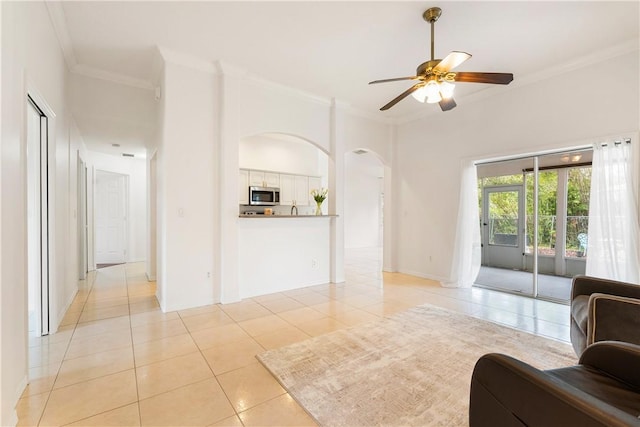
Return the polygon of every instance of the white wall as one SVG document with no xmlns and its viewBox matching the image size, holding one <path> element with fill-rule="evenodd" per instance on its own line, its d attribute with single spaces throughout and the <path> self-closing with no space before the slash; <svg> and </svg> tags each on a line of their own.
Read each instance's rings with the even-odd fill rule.
<svg viewBox="0 0 640 427">
<path fill-rule="evenodd" d="M 158 266 L 158 294 L 162 310 L 169 311 L 214 303 L 213 268 L 215 246 L 214 241 L 214 224 L 217 216 L 214 210 L 216 195 L 213 176 L 216 172 L 214 150 L 216 138 L 216 111 L 217 81 L 214 74 L 167 61 L 164 65 L 161 131 L 162 136 L 158 150 L 158 229 L 160 262 Z"/>
<path fill-rule="evenodd" d="M 531 84 L 511 88 L 497 95 L 477 102 L 460 100 L 456 109 L 446 113 L 438 111 L 426 118 L 399 126 L 396 145 L 399 198 L 395 206 L 399 231 L 397 238 L 399 271 L 437 279 L 448 278 L 451 263 L 458 205 L 461 159 L 477 159 L 536 152 L 547 149 L 569 147 L 595 142 L 601 137 L 639 130 L 639 115 L 638 50 L 634 52 Z M 596 84 L 611 70 L 616 70 L 614 78 L 606 79 L 606 84 Z"/>
<path fill-rule="evenodd" d="M 126 262 L 141 262 L 146 260 L 147 224 L 147 194 L 147 184 L 146 159 L 117 156 L 89 151 L 89 160 L 88 165 L 94 172 L 99 170 L 109 172 L 117 173 L 128 176 L 128 207 L 129 211 L 128 218 L 128 240 Z M 89 183 L 92 194 L 95 194 L 95 179 Z M 96 268 L 94 263 L 91 268 Z"/>
<path fill-rule="evenodd" d="M 313 142 L 329 153 L 330 129 L 328 125 L 330 110 L 330 104 L 327 100 L 315 99 L 289 88 L 272 83 L 251 79 L 244 79 L 239 92 L 241 107 L 239 118 L 239 135 L 243 137 L 275 132 L 298 136 Z"/>
<path fill-rule="evenodd" d="M 238 231 L 239 235 L 239 246 L 243 249 L 239 260 L 239 278 L 241 299 L 329 282 L 330 222 L 334 218 L 309 216 L 305 218 L 244 218 L 239 221 Z"/>
<path fill-rule="evenodd" d="M 70 108 L 87 145 L 88 149 L 116 155 L 120 155 L 124 149 L 109 146 L 114 143 L 119 144 L 133 154 L 138 155 L 144 155 L 147 147 L 153 145 L 156 126 L 156 111 L 157 103 L 154 98 L 154 92 L 150 90 L 137 88 L 77 74 L 72 74 L 69 79 L 69 85 L 68 89 Z"/>
<path fill-rule="evenodd" d="M 264 136 L 253 136 L 240 139 L 239 147 L 239 168 L 265 170 L 302 175 L 317 176 L 327 176 L 327 155 L 312 144 L 303 140 L 281 140 Z"/>
<path fill-rule="evenodd" d="M 373 152 L 378 155 L 381 161 L 386 165 L 391 166 L 393 161 L 392 124 L 370 118 L 360 116 L 356 114 L 350 114 L 346 116 L 345 124 L 346 152 L 350 152 L 359 149 L 365 149 Z"/>
<path fill-rule="evenodd" d="M 54 330 L 58 322 L 57 315 L 76 290 L 73 286 L 66 287 L 64 283 L 74 283 L 76 270 L 69 270 L 76 255 L 70 251 L 70 243 L 75 237 L 69 207 L 73 204 L 69 198 L 70 174 L 70 128 L 65 97 L 65 64 L 45 4 L 41 2 L 1 2 L 2 14 L 2 143 L 1 147 L 2 203 L 0 230 L 2 237 L 2 251 L 1 288 L 2 300 L 0 325 L 1 331 L 0 356 L 1 388 L 0 425 L 13 425 L 17 422 L 14 407 L 26 383 L 27 373 L 26 205 L 25 118 L 27 91 L 37 92 L 56 115 L 50 121 L 50 202 L 53 258 L 51 266 L 51 319 Z"/>
<path fill-rule="evenodd" d="M 378 247 L 382 241 L 380 234 L 380 221 L 382 213 L 380 207 L 380 196 L 383 190 L 382 185 L 384 177 L 384 168 L 380 161 L 375 155 L 370 153 L 360 154 L 351 152 L 345 154 L 344 210 L 345 214 L 345 248 L 354 248 Z"/>
</svg>

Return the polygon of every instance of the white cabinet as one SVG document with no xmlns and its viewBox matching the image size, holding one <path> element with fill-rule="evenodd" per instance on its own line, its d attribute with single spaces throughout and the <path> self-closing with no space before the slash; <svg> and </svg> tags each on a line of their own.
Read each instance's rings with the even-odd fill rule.
<svg viewBox="0 0 640 427">
<path fill-rule="evenodd" d="M 265 172 L 265 176 L 264 181 L 267 187 L 274 187 L 278 188 L 280 185 L 280 174 L 276 173 Z"/>
<path fill-rule="evenodd" d="M 249 186 L 272 187 L 279 187 L 280 183 L 280 174 L 277 173 L 260 171 L 250 170 L 249 173 Z"/>
<path fill-rule="evenodd" d="M 291 205 L 295 202 L 299 206 L 305 206 L 316 204 L 310 194 L 310 189 L 321 189 L 321 178 L 300 175 L 286 174 L 254 170 L 240 169 L 240 174 L 238 187 L 239 203 L 249 205 L 248 186 L 275 187 L 280 188 L 280 205 Z"/>
<path fill-rule="evenodd" d="M 249 171 L 242 169 L 239 172 L 238 189 L 239 205 L 249 205 L 249 194 L 248 190 L 249 186 Z"/>
<path fill-rule="evenodd" d="M 291 205 L 295 202 L 299 206 L 304 206 L 309 205 L 309 192 L 308 177 L 306 176 L 298 175 L 280 174 L 280 205 Z"/>
<path fill-rule="evenodd" d="M 258 171 L 250 170 L 249 173 L 249 185 L 252 186 L 264 186 L 265 174 L 263 171 Z"/>
<path fill-rule="evenodd" d="M 294 201 L 295 199 L 297 205 L 304 206 L 309 205 L 310 194 L 309 193 L 309 182 L 307 176 L 303 176 L 295 175 L 295 196 Z"/>
<path fill-rule="evenodd" d="M 280 205 L 292 205 L 295 198 L 295 176 L 286 174 L 280 174 Z"/>
</svg>

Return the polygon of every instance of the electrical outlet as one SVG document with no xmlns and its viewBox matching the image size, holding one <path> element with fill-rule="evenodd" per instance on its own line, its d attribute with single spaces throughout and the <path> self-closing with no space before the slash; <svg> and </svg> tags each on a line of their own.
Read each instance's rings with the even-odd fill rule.
<svg viewBox="0 0 640 427">
<path fill-rule="evenodd" d="M 318 261 L 316 259 L 312 259 L 311 262 L 311 268 L 314 269 L 318 269 L 319 265 L 318 266 Z"/>
<path fill-rule="evenodd" d="M 211 277 L 211 273 L 209 272 L 207 272 L 207 278 L 210 278 Z"/>
</svg>

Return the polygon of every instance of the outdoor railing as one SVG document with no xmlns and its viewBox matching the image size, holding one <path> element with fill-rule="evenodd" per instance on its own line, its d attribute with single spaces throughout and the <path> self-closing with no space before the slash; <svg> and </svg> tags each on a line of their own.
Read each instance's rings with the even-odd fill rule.
<svg viewBox="0 0 640 427">
<path fill-rule="evenodd" d="M 568 216 L 564 236 L 556 236 L 556 225 L 557 215 L 538 215 L 538 253 L 544 255 L 554 255 L 558 238 L 565 238 L 566 248 L 565 257 L 579 257 L 586 256 L 586 238 L 588 230 L 588 216 Z M 517 246 L 518 217 L 512 217 L 489 218 L 489 244 L 506 244 L 512 246 Z M 533 217 L 526 217 L 526 240 L 525 245 L 529 254 L 533 251 L 533 232 L 534 228 Z M 515 236 L 511 239 L 505 239 L 505 236 Z"/>
</svg>

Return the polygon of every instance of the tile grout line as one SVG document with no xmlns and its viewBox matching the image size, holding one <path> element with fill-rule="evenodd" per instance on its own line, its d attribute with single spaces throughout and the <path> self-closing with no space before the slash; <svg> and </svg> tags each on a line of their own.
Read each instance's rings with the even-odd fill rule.
<svg viewBox="0 0 640 427">
<path fill-rule="evenodd" d="M 228 403 L 233 410 L 236 417 L 240 422 L 243 427 L 244 425 L 241 419 L 238 412 L 231 401 L 231 400 L 219 380 L 218 377 L 213 370 L 213 368 L 203 353 L 203 350 L 194 338 L 191 331 L 185 324 L 181 314 L 177 311 L 176 311 L 190 337 L 195 344 L 198 349 L 198 351 L 205 362 L 210 371 Z M 221 421 L 223 418 L 215 422 Z"/>
<path fill-rule="evenodd" d="M 142 426 L 142 413 L 140 405 L 140 398 L 138 382 L 138 371 L 136 363 L 135 344 L 133 338 L 133 329 L 131 319 L 131 309 L 129 289 L 129 284 L 127 272 L 126 267 L 127 264 L 125 262 L 125 273 L 124 275 L 125 279 L 125 283 L 127 291 L 127 296 L 129 324 L 129 330 L 131 342 L 131 348 L 132 354 L 134 375 L 136 391 L 136 403 L 138 411 L 138 421 L 140 426 Z"/>
<path fill-rule="evenodd" d="M 65 360 L 65 357 L 71 345 L 72 340 L 79 322 L 80 315 L 73 326 L 73 330 L 70 337 L 63 355 L 63 357 L 57 370 L 55 378 L 49 391 L 45 402 L 43 406 L 42 411 L 36 425 L 40 425 L 45 412 L 49 403 L 51 396 L 55 389 L 54 388 Z M 83 312 L 87 302 L 89 296 L 93 289 L 97 276 L 97 272 L 93 275 L 93 279 L 89 288 L 87 294 L 83 303 L 81 313 Z"/>
</svg>

